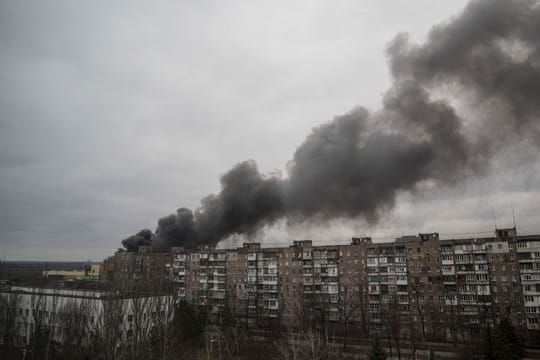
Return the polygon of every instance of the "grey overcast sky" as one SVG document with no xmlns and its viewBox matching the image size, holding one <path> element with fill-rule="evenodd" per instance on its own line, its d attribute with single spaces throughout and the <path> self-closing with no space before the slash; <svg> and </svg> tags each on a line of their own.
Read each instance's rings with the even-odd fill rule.
<svg viewBox="0 0 540 360">
<path fill-rule="evenodd" d="M 0 1 L 0 255 L 6 259 L 99 260 L 113 253 L 122 239 L 145 227 L 154 229 L 158 218 L 171 213 L 183 205 L 194 209 L 205 195 L 219 191 L 219 177 L 238 162 L 254 158 L 263 172 L 283 171 L 298 146 L 315 127 L 359 105 L 376 111 L 391 80 L 384 49 L 397 32 L 408 32 L 413 42 L 423 42 L 430 28 L 458 14 L 467 1 L 396 0 L 284 1 L 62 1 Z M 360 220 L 336 221 L 331 226 L 287 228 L 278 223 L 261 238 L 269 244 L 310 237 L 319 242 L 346 241 L 353 235 L 370 235 L 382 240 L 396 235 L 436 230 L 444 234 L 493 231 L 492 205 L 498 226 L 512 225 L 511 201 L 515 207 L 519 233 L 540 233 L 540 171 L 537 161 L 523 162 L 518 152 L 501 154 L 488 176 L 459 183 L 453 187 L 429 189 L 420 194 L 402 193 L 395 207 L 375 227 Z"/>
</svg>

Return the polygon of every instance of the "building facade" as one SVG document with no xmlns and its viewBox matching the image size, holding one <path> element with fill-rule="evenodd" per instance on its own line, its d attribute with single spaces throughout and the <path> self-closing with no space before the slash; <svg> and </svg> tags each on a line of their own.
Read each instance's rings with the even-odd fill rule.
<svg viewBox="0 0 540 360">
<path fill-rule="evenodd" d="M 289 247 L 263 248 L 258 243 L 246 243 L 242 248 L 226 250 L 202 248 L 195 251 L 177 250 L 173 262 L 172 279 L 178 300 L 184 300 L 194 304 L 210 306 L 212 312 L 216 314 L 227 311 L 252 323 L 273 319 L 285 324 L 299 324 L 305 321 L 317 321 L 353 324 L 367 332 L 399 328 L 403 336 L 413 336 L 460 339 L 484 324 L 493 324 L 506 317 L 532 331 L 539 330 L 540 308 L 540 236 L 517 236 L 516 229 L 497 229 L 493 237 L 450 240 L 442 240 L 437 233 L 423 234 L 399 238 L 390 243 L 373 243 L 370 238 L 353 238 L 350 245 L 314 246 L 310 240 L 296 241 Z"/>
<path fill-rule="evenodd" d="M 61 288 L 26 286 L 2 286 L 0 292 L 0 343 L 10 339 L 16 347 L 30 346 L 32 338 L 47 331 L 47 336 L 52 342 L 63 343 L 67 337 L 76 336 L 81 343 L 89 339 L 90 334 L 111 337 L 115 340 L 113 346 L 138 340 L 143 332 L 148 335 L 154 326 L 170 322 L 174 305 L 173 297 L 169 294 L 132 293 L 106 290 Z"/>
<path fill-rule="evenodd" d="M 103 263 L 101 271 L 105 274 L 101 279 L 109 283 L 114 287 L 123 291 L 142 292 L 140 291 L 153 292 L 165 292 L 170 290 L 171 278 L 171 266 L 174 253 L 170 252 L 154 251 L 151 246 L 140 246 L 138 251 L 119 251 L 115 253 L 113 257 L 108 259 Z"/>
</svg>

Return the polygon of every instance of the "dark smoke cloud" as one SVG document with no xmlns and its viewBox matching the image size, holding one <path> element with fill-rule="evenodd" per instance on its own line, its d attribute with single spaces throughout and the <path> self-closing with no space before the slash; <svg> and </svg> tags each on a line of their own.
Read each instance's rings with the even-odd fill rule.
<svg viewBox="0 0 540 360">
<path fill-rule="evenodd" d="M 422 183 L 429 182 L 441 185 L 450 184 L 481 173 L 487 168 L 495 151 L 508 145 L 509 140 L 525 136 L 536 146 L 539 140 L 540 92 L 540 7 L 536 1 L 483 0 L 471 2 L 459 17 L 448 23 L 433 28 L 426 43 L 419 45 L 410 44 L 405 34 L 398 35 L 388 46 L 389 63 L 395 82 L 384 96 L 382 109 L 372 114 L 360 107 L 315 129 L 297 149 L 288 167 L 288 177 L 262 175 L 253 160 L 240 163 L 222 177 L 220 194 L 207 196 L 196 211 L 182 208 L 175 214 L 160 219 L 153 245 L 164 250 L 172 246 L 195 247 L 199 244 L 214 244 L 233 234 L 253 235 L 262 227 L 282 218 L 298 221 L 360 216 L 372 223 L 376 223 L 381 214 L 393 207 L 398 192 L 416 190 Z M 461 118 L 449 99 L 433 96 L 433 91 L 448 86 L 459 87 L 468 101 L 480 110 L 471 120 Z M 471 122 L 482 129 L 483 135 L 475 137 L 467 136 L 466 124 Z M 127 247 L 138 243 L 140 233 L 122 242 Z"/>
<path fill-rule="evenodd" d="M 137 250 L 139 246 L 145 246 L 152 245 L 153 241 L 155 241 L 155 236 L 151 230 L 147 229 L 143 229 L 136 234 L 129 237 L 123 240 L 122 241 L 122 245 L 128 250 L 132 251 Z"/>
<path fill-rule="evenodd" d="M 539 137 L 538 119 L 540 115 L 540 107 L 538 103 L 540 91 L 540 7 L 538 1 L 526 0 L 486 0 L 472 2 L 467 6 L 462 15 L 449 24 L 434 27 L 431 31 L 427 42 L 420 46 L 410 44 L 405 33 L 398 35 L 389 46 L 390 66 L 395 80 L 412 79 L 423 87 L 431 88 L 450 83 L 457 85 L 473 93 L 479 106 L 495 106 L 501 109 L 500 116 L 489 120 L 495 124 L 485 124 L 494 135 L 506 132 L 516 132 L 523 136 L 532 136 L 533 141 L 538 141 Z"/>
<path fill-rule="evenodd" d="M 157 248 L 161 249 L 165 249 L 171 246 L 184 246 L 187 248 L 191 248 L 196 247 L 197 241 L 197 232 L 195 227 L 195 223 L 192 211 L 185 208 L 178 209 L 176 214 L 172 214 L 158 220 L 158 227 L 156 240 L 153 245 Z M 179 244 L 178 239 L 182 239 Z"/>
<path fill-rule="evenodd" d="M 237 165 L 221 178 L 221 192 L 217 195 L 210 195 L 201 201 L 201 207 L 194 212 L 185 208 L 179 209 L 176 214 L 170 215 L 159 219 L 156 233 L 157 237 L 153 244 L 157 249 L 166 249 L 172 246 L 195 247 L 199 244 L 215 244 L 222 239 L 234 234 L 253 234 L 262 226 L 282 216 L 284 212 L 284 206 L 283 181 L 277 176 L 265 176 L 260 173 L 254 161 L 246 161 Z"/>
<path fill-rule="evenodd" d="M 379 212 L 392 206 L 397 192 L 411 187 L 420 179 L 427 175 L 427 167 L 433 157 L 432 150 L 428 144 L 423 142 L 415 143 L 400 134 L 370 133 L 369 115 L 365 109 L 360 108 L 316 129 L 296 151 L 290 170 L 290 176 L 287 186 L 287 208 L 291 216 L 308 217 L 316 215 L 328 218 L 347 216 L 351 217 L 361 215 L 373 222 L 377 220 Z"/>
<path fill-rule="evenodd" d="M 236 166 L 221 178 L 222 191 L 216 196 L 212 195 L 202 200 L 202 205 L 195 214 L 198 228 L 198 233 L 202 242 L 214 244 L 225 237 L 237 233 L 250 235 L 254 233 L 259 226 L 269 223 L 283 215 L 284 211 L 283 180 L 276 176 L 267 177 L 260 173 L 254 161 L 246 161 Z"/>
</svg>

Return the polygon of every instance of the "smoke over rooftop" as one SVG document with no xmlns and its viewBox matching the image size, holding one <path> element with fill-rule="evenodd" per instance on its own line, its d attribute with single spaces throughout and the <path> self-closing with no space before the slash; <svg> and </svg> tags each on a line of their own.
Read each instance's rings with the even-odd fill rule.
<svg viewBox="0 0 540 360">
<path fill-rule="evenodd" d="M 194 210 L 180 208 L 176 213 L 159 219 L 155 236 L 150 230 L 144 230 L 122 242 L 127 249 L 150 243 L 157 248 L 164 249 L 174 246 L 195 247 L 199 244 L 214 244 L 234 234 L 250 235 L 279 219 L 302 221 L 312 218 L 325 219 L 361 217 L 374 224 L 382 214 L 393 207 L 398 192 L 418 190 L 426 181 L 439 186 L 449 185 L 467 178 L 480 175 L 489 167 L 490 159 L 500 150 L 511 146 L 513 142 L 524 141 L 534 146 L 539 144 L 540 46 L 540 6 L 537 1 L 521 0 L 471 1 L 461 14 L 447 23 L 433 27 L 425 44 L 411 44 L 404 33 L 399 35 L 388 45 L 388 57 L 394 83 L 384 96 L 382 109 L 372 113 L 360 106 L 314 129 L 297 149 L 284 175 L 266 175 L 260 172 L 254 160 L 248 160 L 238 164 L 221 177 L 221 192 L 202 199 L 200 207 Z"/>
</svg>

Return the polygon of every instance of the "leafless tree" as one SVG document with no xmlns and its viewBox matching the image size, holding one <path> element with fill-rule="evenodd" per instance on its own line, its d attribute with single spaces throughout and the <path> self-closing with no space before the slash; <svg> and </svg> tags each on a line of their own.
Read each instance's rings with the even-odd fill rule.
<svg viewBox="0 0 540 360">
<path fill-rule="evenodd" d="M 343 287 L 340 292 L 339 301 L 340 321 L 343 326 L 343 336 L 344 338 L 343 347 L 345 351 L 347 350 L 349 334 L 350 323 L 356 321 L 359 308 L 364 304 L 361 304 L 360 296 L 358 287 Z"/>
<path fill-rule="evenodd" d="M 108 360 L 117 359 L 120 355 L 123 336 L 123 328 L 124 314 L 126 310 L 126 303 L 119 292 L 114 290 L 109 290 L 102 298 L 102 307 L 96 316 L 96 320 L 92 327 L 91 341 L 94 355 L 101 359 Z"/>
<path fill-rule="evenodd" d="M 154 321 L 153 325 L 154 333 L 160 335 L 154 340 L 156 349 L 155 353 L 159 355 L 157 358 L 162 359 L 168 359 L 172 354 L 172 350 L 174 346 L 174 341 L 176 336 L 174 326 L 172 326 L 172 321 L 174 316 L 175 298 L 172 296 L 166 294 L 162 294 L 158 296 L 154 296 L 153 305 L 155 312 L 159 316 Z"/>
<path fill-rule="evenodd" d="M 311 328 L 309 328 L 296 332 L 290 332 L 290 335 L 279 340 L 275 344 L 278 358 L 284 360 L 325 360 L 338 359 L 341 353 L 339 349 L 332 345 L 327 332 L 321 332 Z"/>
<path fill-rule="evenodd" d="M 414 310 L 416 313 L 420 321 L 420 329 L 421 341 L 424 342 L 425 340 L 426 332 L 425 315 L 422 303 L 421 301 L 420 294 L 423 293 L 422 284 L 419 283 L 418 277 L 412 278 L 408 272 L 408 283 L 409 287 L 408 296 L 410 305 L 414 306 Z"/>
<path fill-rule="evenodd" d="M 35 288 L 30 300 L 31 304 L 33 324 L 33 329 L 31 329 L 31 359 L 48 359 L 51 352 L 55 350 L 54 346 L 57 339 L 58 332 L 57 328 L 58 302 L 58 295 L 56 290 L 48 291 L 44 289 Z"/>
<path fill-rule="evenodd" d="M 129 345 L 127 351 L 129 353 L 129 357 L 134 359 L 141 358 L 145 349 L 147 349 L 151 328 L 151 317 L 149 316 L 151 312 L 150 305 L 150 301 L 149 297 L 134 296 L 128 299 L 127 307 L 129 311 L 127 315 L 127 324 L 126 341 Z"/>
<path fill-rule="evenodd" d="M 0 328 L 2 339 L 2 351 L 7 359 L 15 358 L 17 354 L 16 349 L 16 345 L 17 328 L 16 323 L 17 309 L 21 301 L 21 296 L 16 293 L 11 292 L 7 293 L 0 293 Z"/>
<path fill-rule="evenodd" d="M 64 359 L 84 359 L 88 350 L 88 336 L 90 332 L 90 321 L 94 308 L 93 304 L 85 298 L 81 301 L 72 300 L 67 302 L 59 309 L 58 320 L 58 325 L 61 331 L 61 354 Z"/>
<path fill-rule="evenodd" d="M 396 294 L 392 294 L 391 301 L 388 303 L 383 304 L 383 315 L 382 317 L 384 329 L 386 331 L 390 352 L 392 352 L 392 345 L 395 345 L 398 359 L 401 360 L 401 342 L 403 329 L 402 324 L 402 319 L 399 304 L 398 298 Z"/>
<path fill-rule="evenodd" d="M 369 310 L 368 291 L 368 284 L 367 280 L 364 276 L 360 283 L 358 297 L 358 305 L 359 317 L 361 333 L 362 337 L 369 337 L 370 333 L 369 330 L 370 314 Z"/>
</svg>

